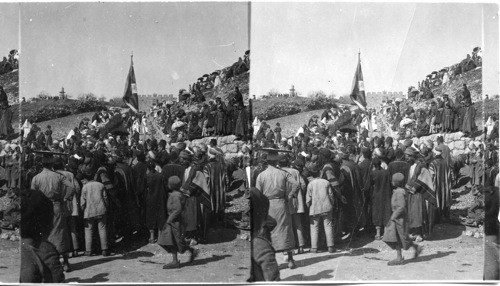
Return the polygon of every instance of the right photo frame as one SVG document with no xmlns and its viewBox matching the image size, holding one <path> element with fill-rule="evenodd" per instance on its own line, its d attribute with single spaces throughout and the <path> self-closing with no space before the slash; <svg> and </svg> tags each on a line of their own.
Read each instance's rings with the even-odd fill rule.
<svg viewBox="0 0 500 286">
<path fill-rule="evenodd" d="M 332 281 L 415 280 L 499 280 L 498 155 L 499 79 L 498 4 L 444 3 L 257 3 L 251 5 L 252 76 L 250 82 L 253 117 L 253 157 L 249 194 L 252 212 L 252 267 L 250 281 Z"/>
</svg>

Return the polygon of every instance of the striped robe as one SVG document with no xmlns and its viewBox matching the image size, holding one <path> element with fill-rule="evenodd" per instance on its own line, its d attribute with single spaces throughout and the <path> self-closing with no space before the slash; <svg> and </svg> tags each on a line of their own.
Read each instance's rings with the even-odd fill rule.
<svg viewBox="0 0 500 286">
<path fill-rule="evenodd" d="M 181 191 L 190 191 L 190 196 L 186 199 L 186 203 L 183 215 L 185 221 L 187 225 L 186 227 L 186 231 L 196 231 L 200 223 L 201 208 L 200 204 L 208 208 L 210 204 L 209 191 L 207 180 L 203 172 L 196 170 L 191 166 L 186 168 L 184 174 L 183 185 Z"/>
<path fill-rule="evenodd" d="M 451 171 L 448 165 L 445 161 L 441 155 L 437 155 L 431 163 L 430 162 L 429 169 L 433 182 L 434 189 L 436 194 L 437 206 L 440 213 L 446 215 L 450 208 L 452 199 L 451 196 Z"/>
<path fill-rule="evenodd" d="M 208 192 L 210 199 L 210 209 L 214 215 L 223 215 L 225 211 L 226 175 L 226 173 L 222 164 L 216 161 L 211 161 L 206 165 L 204 169 L 204 173 L 207 179 L 208 185 Z"/>
</svg>

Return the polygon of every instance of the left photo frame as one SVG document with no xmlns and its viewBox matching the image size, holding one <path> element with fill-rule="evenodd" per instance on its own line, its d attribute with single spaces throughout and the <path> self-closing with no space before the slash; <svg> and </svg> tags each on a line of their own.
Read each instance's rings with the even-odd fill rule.
<svg viewBox="0 0 500 286">
<path fill-rule="evenodd" d="M 159 282 L 246 282 L 250 272 L 250 240 L 249 203 L 245 193 L 251 146 L 251 104 L 248 94 L 250 71 L 249 28 L 249 3 L 24 3 L 20 5 L 20 21 L 25 73 L 21 73 L 19 133 L 23 152 L 21 181 L 22 215 L 20 282 L 111 283 L 134 282 L 140 283 Z M 36 260 L 49 267 L 40 268 Z"/>
</svg>

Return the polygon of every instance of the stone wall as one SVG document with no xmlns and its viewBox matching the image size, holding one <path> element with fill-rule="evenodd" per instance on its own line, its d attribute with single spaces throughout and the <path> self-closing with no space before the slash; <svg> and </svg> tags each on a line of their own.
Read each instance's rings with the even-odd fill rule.
<svg viewBox="0 0 500 286">
<path fill-rule="evenodd" d="M 465 137 L 462 132 L 454 132 L 456 133 L 440 134 L 433 134 L 428 136 L 424 136 L 419 138 L 412 138 L 413 142 L 416 146 L 419 146 L 426 141 L 431 140 L 436 145 L 437 137 L 442 135 L 444 140 L 445 145 L 446 145 L 450 148 L 452 156 L 456 156 L 462 154 L 467 154 L 472 151 L 468 148 L 470 141 L 476 142 L 480 142 L 469 137 Z M 404 142 L 404 140 L 399 140 L 400 144 Z"/>
<path fill-rule="evenodd" d="M 236 156 L 241 149 L 245 142 L 240 140 L 236 140 L 236 136 L 230 135 L 231 136 L 215 137 L 207 137 L 190 141 L 185 141 L 188 147 L 195 146 L 209 145 L 211 139 L 217 139 L 217 146 L 222 149 L 225 155 L 226 160 Z"/>
</svg>

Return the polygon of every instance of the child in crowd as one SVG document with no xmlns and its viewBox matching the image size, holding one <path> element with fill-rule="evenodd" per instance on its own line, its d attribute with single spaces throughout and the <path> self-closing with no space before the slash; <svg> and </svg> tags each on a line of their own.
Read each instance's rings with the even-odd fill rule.
<svg viewBox="0 0 500 286">
<path fill-rule="evenodd" d="M 319 234 L 319 225 L 322 221 L 326 237 L 326 242 L 328 247 L 328 251 L 331 253 L 335 252 L 334 243 L 333 218 L 334 200 L 334 195 L 328 180 L 322 179 L 320 176 L 320 170 L 316 164 L 312 164 L 307 168 L 309 174 L 306 199 L 306 204 L 309 208 L 311 241 L 311 253 L 317 253 Z"/>
<path fill-rule="evenodd" d="M 163 227 L 160 232 L 158 239 L 158 244 L 169 253 L 172 255 L 172 262 L 169 263 L 163 266 L 163 269 L 171 269 L 180 268 L 180 262 L 178 258 L 178 253 L 183 253 L 187 251 L 189 252 L 188 262 L 192 263 L 197 255 L 197 251 L 189 246 L 185 240 L 185 223 L 183 220 L 182 214 L 184 210 L 186 202 L 186 197 L 180 190 L 182 183 L 180 178 L 176 176 L 173 176 L 168 179 L 168 188 L 170 191 L 167 202 L 167 207 L 168 217 Z"/>
<path fill-rule="evenodd" d="M 404 175 L 401 173 L 397 173 L 392 176 L 392 184 L 394 188 L 391 201 L 392 214 L 390 218 L 389 223 L 385 226 L 383 240 L 385 242 L 393 249 L 397 251 L 397 258 L 388 262 L 388 266 L 401 265 L 404 261 L 402 254 L 402 249 L 407 250 L 411 247 L 414 248 L 414 258 L 418 257 L 422 250 L 422 247 L 412 241 L 409 237 L 407 206 L 407 193 L 404 187 Z"/>
<path fill-rule="evenodd" d="M 109 256 L 107 236 L 107 218 L 108 200 L 104 185 L 102 183 L 98 182 L 93 179 L 93 174 L 89 173 L 85 173 L 86 180 L 83 181 L 83 186 L 81 196 L 81 207 L 84 213 L 85 229 L 85 248 L 86 246 L 85 256 L 92 256 L 92 248 L 93 232 L 97 223 L 102 253 L 103 256 Z"/>
</svg>

